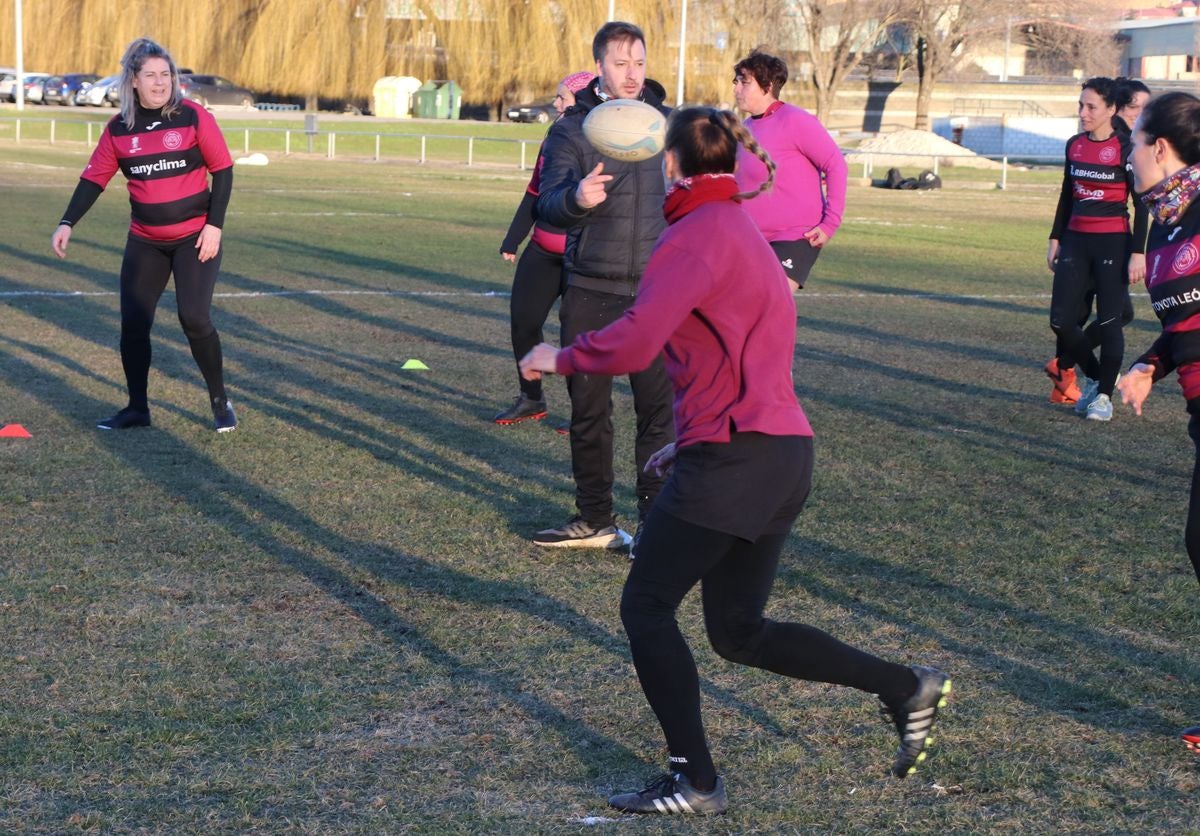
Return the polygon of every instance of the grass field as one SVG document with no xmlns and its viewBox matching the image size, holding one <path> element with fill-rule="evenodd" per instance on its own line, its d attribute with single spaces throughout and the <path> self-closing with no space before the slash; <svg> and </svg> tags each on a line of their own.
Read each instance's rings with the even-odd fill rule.
<svg viewBox="0 0 1200 836">
<path fill-rule="evenodd" d="M 154 429 L 104 435 L 92 423 L 124 403 L 115 290 L 128 210 L 119 178 L 76 230 L 67 262 L 53 257 L 48 240 L 86 158 L 81 147 L 55 148 L 0 145 L 0 423 L 22 423 L 34 438 L 0 440 L 0 830 L 11 832 L 717 833 L 872 832 L 1200 833 L 1200 764 L 1175 739 L 1179 728 L 1200 721 L 1200 607 L 1181 537 L 1192 456 L 1179 390 L 1165 380 L 1139 420 L 1122 408 L 1108 426 L 1084 421 L 1046 402 L 1048 276 L 1042 259 L 1055 191 L 896 193 L 853 188 L 845 224 L 799 298 L 795 385 L 818 435 L 815 492 L 790 541 L 768 614 L 812 623 L 902 662 L 935 664 L 953 675 L 957 690 L 926 768 L 903 783 L 884 776 L 896 741 L 868 695 L 732 667 L 708 650 L 694 595 L 679 614 L 700 666 L 710 742 L 730 790 L 731 812 L 709 822 L 609 817 L 603 798 L 661 772 L 666 753 L 634 676 L 616 607 L 627 559 L 600 551 L 541 552 L 528 536 L 573 512 L 567 443 L 552 430 L 567 404 L 561 381 L 549 380 L 550 421 L 499 429 L 489 419 L 515 392 L 505 295 L 512 274 L 496 250 L 525 182 L 517 171 L 289 160 L 237 171 L 216 314 L 240 430 L 217 437 L 168 293 L 160 310 L 151 383 Z M 630 395 L 618 384 L 618 512 L 633 517 Z M 1130 357 L 1151 342 L 1157 327 L 1142 296 L 1127 335 Z"/>
</svg>

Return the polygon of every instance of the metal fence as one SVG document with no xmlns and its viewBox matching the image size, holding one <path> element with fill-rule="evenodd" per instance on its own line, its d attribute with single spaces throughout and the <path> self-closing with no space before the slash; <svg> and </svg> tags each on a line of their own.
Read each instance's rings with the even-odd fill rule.
<svg viewBox="0 0 1200 836">
<path fill-rule="evenodd" d="M 427 162 L 434 161 L 475 165 L 512 166 L 524 171 L 532 164 L 541 141 L 460 135 L 326 130 L 295 128 L 222 128 L 232 151 L 238 147 L 245 156 L 255 152 L 320 155 L 331 161 L 338 158 Z M 0 140 L 7 138 L 6 126 L 13 125 L 13 139 L 17 142 L 84 142 L 89 148 L 95 144 L 106 122 L 20 117 L 0 120 Z M 877 159 L 910 159 L 917 163 L 928 161 L 928 166 L 936 175 L 949 155 L 888 152 L 869 152 L 843 148 L 843 154 L 853 157 L 852 167 L 861 166 L 862 178 L 873 178 Z M 1007 188 L 1010 156 L 985 157 L 1000 163 L 998 188 Z M 1062 156 L 1021 156 L 1018 161 L 1026 163 L 1062 164 Z"/>
<path fill-rule="evenodd" d="M 381 161 L 388 159 L 425 163 L 430 161 L 463 162 L 468 166 L 480 164 L 516 166 L 520 170 L 527 170 L 533 163 L 540 140 L 445 134 L 400 133 L 353 130 L 308 130 L 300 128 L 247 127 L 243 128 L 221 128 L 231 149 L 247 155 L 255 152 L 292 154 L 301 153 L 321 155 L 331 160 L 341 157 Z M 95 145 L 107 122 L 68 120 L 40 117 L 0 118 L 0 141 L 7 138 L 6 126 L 12 125 L 11 137 L 15 142 L 84 143 L 90 148 Z"/>
</svg>

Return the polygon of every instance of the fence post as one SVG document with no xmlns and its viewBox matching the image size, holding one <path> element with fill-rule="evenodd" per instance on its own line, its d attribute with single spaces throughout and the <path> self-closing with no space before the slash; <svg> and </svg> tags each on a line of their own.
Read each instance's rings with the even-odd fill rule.
<svg viewBox="0 0 1200 836">
<path fill-rule="evenodd" d="M 336 136 L 335 132 L 330 131 L 328 135 L 327 148 L 327 159 L 335 159 L 335 154 Z"/>
<path fill-rule="evenodd" d="M 940 157 L 934 155 L 933 160 L 933 166 L 932 170 L 935 175 L 939 175 L 939 167 Z"/>
<path fill-rule="evenodd" d="M 468 153 L 467 166 L 470 167 L 473 163 L 473 151 L 474 137 L 470 137 L 468 140 Z"/>
<path fill-rule="evenodd" d="M 1007 176 L 1008 156 L 1004 155 L 1002 158 L 1002 165 L 1000 189 L 1004 191 L 1007 187 Z"/>
<path fill-rule="evenodd" d="M 15 123 L 15 141 L 20 144 L 21 141 L 21 120 L 18 118 Z"/>
<path fill-rule="evenodd" d="M 526 170 L 526 143 L 523 139 L 520 143 L 520 170 L 522 171 Z"/>
<path fill-rule="evenodd" d="M 50 131 L 49 144 L 53 145 L 55 143 L 56 121 L 55 119 L 50 119 Z"/>
<path fill-rule="evenodd" d="M 87 144 L 89 148 L 92 146 L 92 125 L 91 121 L 86 123 Z"/>
<path fill-rule="evenodd" d="M 380 162 L 381 136 L 378 132 L 375 136 L 375 162 Z"/>
<path fill-rule="evenodd" d="M 285 156 L 290 156 L 290 129 L 285 129 Z"/>
<path fill-rule="evenodd" d="M 423 164 L 426 162 L 426 136 L 421 134 L 421 149 L 420 158 L 419 162 Z"/>
</svg>

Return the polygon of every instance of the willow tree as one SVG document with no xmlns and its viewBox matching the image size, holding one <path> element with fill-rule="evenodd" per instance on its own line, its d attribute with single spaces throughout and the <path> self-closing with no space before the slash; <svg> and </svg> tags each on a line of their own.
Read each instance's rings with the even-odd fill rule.
<svg viewBox="0 0 1200 836">
<path fill-rule="evenodd" d="M 137 37 L 151 37 L 167 47 L 180 66 L 229 77 L 253 89 L 291 96 L 366 97 L 383 71 L 386 57 L 384 0 L 188 0 L 184 3 L 143 0 L 28 0 L 23 5 L 24 31 L 24 66 L 32 71 L 114 73 L 124 46 Z M 15 64 L 13 21 L 14 0 L 0 1 L 0 64 Z"/>
</svg>

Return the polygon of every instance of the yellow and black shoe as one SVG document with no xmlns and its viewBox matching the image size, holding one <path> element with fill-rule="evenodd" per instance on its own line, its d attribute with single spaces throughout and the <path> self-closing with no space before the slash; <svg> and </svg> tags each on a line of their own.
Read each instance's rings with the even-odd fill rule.
<svg viewBox="0 0 1200 836">
<path fill-rule="evenodd" d="M 939 709 L 945 707 L 952 688 L 951 680 L 947 675 L 936 669 L 913 665 L 912 670 L 918 681 L 918 687 L 913 696 L 899 706 L 893 707 L 881 701 L 882 712 L 894 725 L 900 737 L 900 744 L 891 768 L 891 775 L 902 779 L 915 772 L 918 765 L 926 759 L 928 746 L 934 742 L 930 735 Z"/>
</svg>

